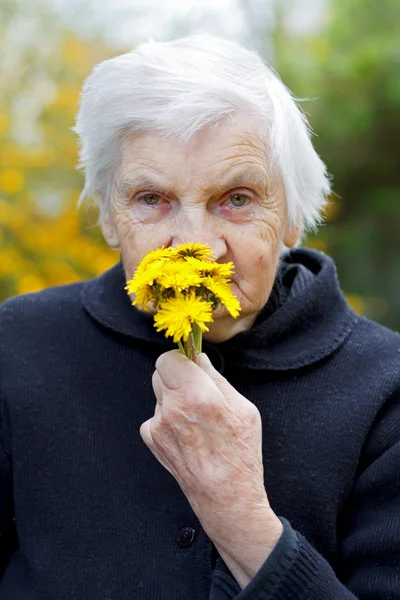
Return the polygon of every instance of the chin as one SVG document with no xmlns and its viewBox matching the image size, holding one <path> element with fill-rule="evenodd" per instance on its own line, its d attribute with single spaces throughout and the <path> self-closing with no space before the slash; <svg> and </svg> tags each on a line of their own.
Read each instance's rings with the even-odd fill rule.
<svg viewBox="0 0 400 600">
<path fill-rule="evenodd" d="M 228 340 L 238 334 L 252 327 L 258 313 L 242 316 L 236 319 L 230 316 L 230 314 L 225 311 L 225 316 L 220 318 L 215 318 L 214 322 L 210 323 L 208 332 L 203 333 L 204 340 L 213 343 L 220 343 Z"/>
<path fill-rule="evenodd" d="M 222 331 L 214 328 L 210 325 L 210 331 L 203 333 L 203 340 L 212 343 L 221 343 L 226 341 L 233 337 L 236 333 L 226 329 Z"/>
</svg>

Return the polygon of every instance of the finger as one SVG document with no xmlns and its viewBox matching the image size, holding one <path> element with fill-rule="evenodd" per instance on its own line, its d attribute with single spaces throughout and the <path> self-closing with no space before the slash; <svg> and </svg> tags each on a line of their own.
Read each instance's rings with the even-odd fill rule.
<svg viewBox="0 0 400 600">
<path fill-rule="evenodd" d="M 162 405 L 163 395 L 165 390 L 165 386 L 164 386 L 161 378 L 157 370 L 153 372 L 152 379 L 152 384 L 154 393 L 156 397 L 157 401 L 158 404 Z"/>
<path fill-rule="evenodd" d="M 143 423 L 140 428 L 140 434 L 144 442 L 148 447 L 163 467 L 167 470 L 173 475 L 175 474 L 173 472 L 167 463 L 165 459 L 157 448 L 154 442 L 151 431 L 151 427 L 153 419 L 153 417 Z"/>
<path fill-rule="evenodd" d="M 181 389 L 189 384 L 192 385 L 201 381 L 204 376 L 201 369 L 192 361 L 182 354 L 177 350 L 173 350 L 160 355 L 156 362 L 156 369 L 164 386 L 170 390 L 174 390 Z"/>
<path fill-rule="evenodd" d="M 144 422 L 140 427 L 140 428 L 139 432 L 145 444 L 152 450 L 153 450 L 154 446 L 154 442 L 152 437 L 150 423 L 151 425 L 152 418 Z"/>
</svg>

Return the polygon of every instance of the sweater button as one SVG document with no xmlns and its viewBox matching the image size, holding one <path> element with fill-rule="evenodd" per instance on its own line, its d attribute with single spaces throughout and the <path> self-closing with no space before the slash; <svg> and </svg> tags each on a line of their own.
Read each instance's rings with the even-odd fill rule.
<svg viewBox="0 0 400 600">
<path fill-rule="evenodd" d="M 187 547 L 191 545 L 192 544 L 195 537 L 195 531 L 193 528 L 189 527 L 185 527 L 180 530 L 180 531 L 177 537 L 177 543 L 182 547 Z"/>
</svg>

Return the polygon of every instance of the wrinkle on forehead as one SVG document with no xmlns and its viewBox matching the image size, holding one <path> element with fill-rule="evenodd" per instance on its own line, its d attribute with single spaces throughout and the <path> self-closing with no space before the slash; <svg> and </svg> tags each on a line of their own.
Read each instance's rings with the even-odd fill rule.
<svg viewBox="0 0 400 600">
<path fill-rule="evenodd" d="M 267 154 L 267 144 L 261 133 L 261 127 L 245 116 L 238 120 L 226 119 L 215 125 L 205 127 L 194 135 L 188 142 L 179 144 L 171 137 L 163 136 L 156 132 L 144 132 L 137 134 L 126 134 L 121 138 L 119 170 L 115 180 L 114 191 L 118 193 L 125 178 L 134 179 L 135 174 L 147 170 L 149 175 L 155 174 L 160 181 L 160 191 L 169 190 L 183 194 L 191 194 L 196 189 L 206 192 L 223 179 L 229 179 L 235 174 L 235 170 L 242 170 L 248 165 L 260 171 L 265 181 L 265 195 L 275 195 L 281 179 L 269 168 Z"/>
</svg>

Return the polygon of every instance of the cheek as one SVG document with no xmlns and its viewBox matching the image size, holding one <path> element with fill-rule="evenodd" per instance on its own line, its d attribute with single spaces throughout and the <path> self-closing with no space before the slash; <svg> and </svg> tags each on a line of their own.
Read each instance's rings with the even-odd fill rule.
<svg viewBox="0 0 400 600">
<path fill-rule="evenodd" d="M 237 266 L 237 271 L 242 280 L 246 280 L 253 285 L 263 287 L 269 278 L 273 276 L 275 263 L 275 256 L 270 252 L 269 248 L 260 248 L 260 245 L 253 244 L 255 245 L 248 244 L 245 252 L 237 256 L 235 263 Z"/>
<path fill-rule="evenodd" d="M 131 277 L 141 259 L 151 250 L 165 246 L 170 245 L 170 236 L 168 232 L 168 228 L 158 225 L 152 226 L 148 224 L 144 225 L 139 222 L 135 222 L 131 219 L 121 217 L 116 220 L 118 234 L 120 241 L 120 250 L 124 264 L 129 275 Z"/>
<path fill-rule="evenodd" d="M 232 240 L 228 243 L 235 257 L 234 261 L 241 276 L 254 278 L 255 277 L 265 278 L 266 273 L 272 270 L 276 261 L 277 251 L 279 251 L 279 240 L 276 232 L 276 228 L 264 223 L 258 223 L 251 227 L 246 231 L 241 231 L 240 236 L 236 236 L 236 240 Z"/>
<path fill-rule="evenodd" d="M 244 298 L 249 310 L 260 310 L 267 300 L 274 282 L 279 252 L 279 244 L 275 240 L 277 239 L 273 233 L 266 235 L 254 227 L 229 246 L 232 248 L 232 259 L 236 267 L 235 272 L 234 281 L 237 285 Z"/>
</svg>

